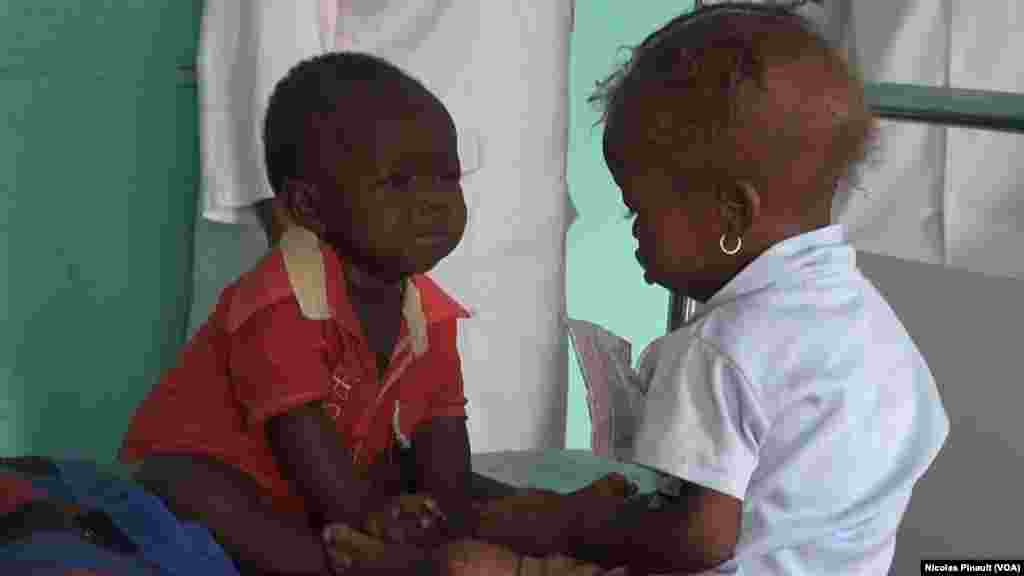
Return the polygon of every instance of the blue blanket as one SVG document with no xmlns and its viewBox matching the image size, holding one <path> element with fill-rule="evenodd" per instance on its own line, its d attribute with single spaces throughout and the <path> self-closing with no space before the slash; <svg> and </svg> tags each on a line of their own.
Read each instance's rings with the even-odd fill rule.
<svg viewBox="0 0 1024 576">
<path fill-rule="evenodd" d="M 236 567 L 206 528 L 196 524 L 181 522 L 163 505 L 162 501 L 132 483 L 102 472 L 94 463 L 80 461 L 54 461 L 60 473 L 54 476 L 22 475 L 54 499 L 73 503 L 87 510 L 98 510 L 107 514 L 113 522 L 138 548 L 138 553 L 133 556 L 122 555 L 89 543 L 74 532 L 36 532 L 29 537 L 0 548 L 0 574 L 61 574 L 70 569 L 90 569 L 106 576 L 148 575 L 161 576 L 239 576 Z"/>
</svg>

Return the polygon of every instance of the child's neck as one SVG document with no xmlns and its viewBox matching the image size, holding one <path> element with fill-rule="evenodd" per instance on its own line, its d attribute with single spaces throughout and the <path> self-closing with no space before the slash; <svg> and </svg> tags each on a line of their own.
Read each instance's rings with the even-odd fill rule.
<svg viewBox="0 0 1024 576">
<path fill-rule="evenodd" d="M 351 297 L 367 303 L 385 303 L 402 296 L 406 280 L 404 278 L 397 281 L 384 281 L 357 267 L 346 262 L 344 270 L 348 287 L 351 293 Z"/>
</svg>

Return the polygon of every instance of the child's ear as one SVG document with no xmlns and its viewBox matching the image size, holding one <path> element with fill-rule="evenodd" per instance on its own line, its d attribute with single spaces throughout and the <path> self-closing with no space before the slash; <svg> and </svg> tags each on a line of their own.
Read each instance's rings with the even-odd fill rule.
<svg viewBox="0 0 1024 576">
<path fill-rule="evenodd" d="M 324 228 L 318 209 L 321 204 L 318 188 L 312 184 L 298 179 L 288 179 L 286 183 L 286 202 L 288 215 L 293 219 L 295 223 L 315 233 L 319 236 L 323 234 Z"/>
<path fill-rule="evenodd" d="M 756 188 L 748 181 L 738 181 L 724 189 L 719 199 L 723 225 L 728 232 L 742 236 L 750 229 L 760 214 L 760 195 Z"/>
<path fill-rule="evenodd" d="M 741 192 L 744 199 L 744 211 L 743 216 L 745 228 L 750 228 L 760 215 L 760 195 L 756 187 L 748 181 L 741 181 L 737 183 L 737 187 Z"/>
</svg>

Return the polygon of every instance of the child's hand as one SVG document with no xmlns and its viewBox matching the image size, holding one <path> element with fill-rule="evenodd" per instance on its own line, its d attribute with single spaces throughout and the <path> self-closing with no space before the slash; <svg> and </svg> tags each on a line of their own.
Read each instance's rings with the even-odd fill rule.
<svg viewBox="0 0 1024 576">
<path fill-rule="evenodd" d="M 477 533 L 480 538 L 510 546 L 518 552 L 534 556 L 543 556 L 569 552 L 569 535 L 576 528 L 577 524 L 593 512 L 600 518 L 627 498 L 635 494 L 638 488 L 620 474 L 610 474 L 573 493 L 565 494 L 544 490 L 528 490 L 518 495 L 474 504 L 479 517 Z"/>
<path fill-rule="evenodd" d="M 435 546 L 444 540 L 443 534 L 445 517 L 436 501 L 428 496 L 416 494 L 403 494 L 391 500 L 384 506 L 370 512 L 365 520 L 364 529 L 369 536 L 388 543 L 409 544 L 419 546 Z"/>
<path fill-rule="evenodd" d="M 347 571 L 354 568 L 377 573 L 418 573 L 416 569 L 421 567 L 424 557 L 411 552 L 408 547 L 387 544 L 342 524 L 333 524 L 324 529 L 324 537 L 335 575 L 341 576 Z M 523 559 L 507 548 L 475 540 L 458 540 L 448 544 L 435 555 L 433 561 L 438 563 L 442 574 L 449 576 L 515 576 Z"/>
<path fill-rule="evenodd" d="M 574 499 L 566 495 L 547 491 L 531 490 L 518 495 L 475 504 L 479 517 L 476 534 L 479 539 L 508 546 L 518 553 L 534 556 L 542 556 L 567 552 L 569 534 L 574 525 L 577 513 Z"/>
<path fill-rule="evenodd" d="M 331 524 L 324 528 L 323 538 L 331 564 L 331 569 L 334 574 L 342 576 L 350 570 L 368 571 L 379 574 L 398 574 L 421 573 L 424 562 L 431 562 L 431 558 L 415 547 L 387 543 L 362 533 L 344 524 Z"/>
<path fill-rule="evenodd" d="M 476 540 L 460 540 L 447 545 L 447 561 L 449 576 L 477 576 L 481 575 L 498 576 L 516 576 L 522 558 L 507 548 Z"/>
<path fill-rule="evenodd" d="M 624 476 L 618 473 L 613 473 L 607 475 L 587 486 L 570 494 L 571 496 L 590 497 L 613 498 L 628 499 L 635 495 L 638 490 L 637 486 Z"/>
<path fill-rule="evenodd" d="M 344 524 L 329 524 L 324 528 L 323 535 L 324 542 L 330 559 L 332 563 L 332 573 L 341 574 L 350 569 L 357 564 L 364 564 L 385 556 L 387 549 L 387 545 L 355 530 Z"/>
</svg>

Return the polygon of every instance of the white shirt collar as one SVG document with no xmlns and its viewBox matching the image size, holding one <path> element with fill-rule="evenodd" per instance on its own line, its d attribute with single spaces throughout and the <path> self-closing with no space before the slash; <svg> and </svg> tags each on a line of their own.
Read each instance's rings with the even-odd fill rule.
<svg viewBox="0 0 1024 576">
<path fill-rule="evenodd" d="M 712 297 L 706 302 L 705 309 L 711 309 L 742 296 L 776 284 L 798 282 L 811 276 L 856 268 L 856 253 L 847 241 L 845 227 L 835 224 L 792 237 L 775 244 L 750 263 Z"/>
</svg>

